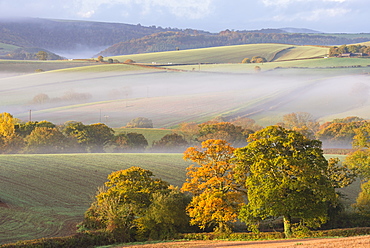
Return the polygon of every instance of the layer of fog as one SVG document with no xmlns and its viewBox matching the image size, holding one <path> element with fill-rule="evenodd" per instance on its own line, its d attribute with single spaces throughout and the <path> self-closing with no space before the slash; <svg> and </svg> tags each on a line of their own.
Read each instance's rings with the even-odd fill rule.
<svg viewBox="0 0 370 248">
<path fill-rule="evenodd" d="M 141 116 L 153 119 L 155 127 L 169 126 L 164 122 L 171 119 L 174 125 L 177 121 L 212 118 L 218 113 L 225 113 L 234 109 L 239 109 L 235 115 L 247 116 L 254 119 L 262 125 L 271 125 L 281 121 L 283 114 L 294 112 L 308 112 L 321 121 L 327 121 L 328 117 L 338 118 L 343 113 L 350 115 L 357 115 L 358 111 L 367 107 L 370 87 L 369 76 L 364 75 L 350 76 L 327 77 L 327 75 L 284 73 L 278 72 L 236 75 L 192 72 L 188 73 L 149 73 L 135 74 L 135 72 L 102 72 L 100 73 L 47 73 L 30 76 L 0 79 L 0 96 L 1 112 L 9 112 L 25 121 L 29 119 L 29 111 L 32 110 L 32 119 L 40 121 L 45 119 L 58 124 L 71 120 L 81 121 L 87 124 L 102 121 L 113 127 L 123 126 L 131 119 Z M 100 102 L 92 108 L 89 103 Z M 370 118 L 362 115 L 361 118 Z"/>
<path fill-rule="evenodd" d="M 93 58 L 97 56 L 95 55 L 108 48 L 108 46 L 92 47 L 87 47 L 84 45 L 77 44 L 75 47 L 68 50 L 58 50 L 52 49 L 52 52 L 62 57 L 69 59 L 80 59 Z"/>
</svg>

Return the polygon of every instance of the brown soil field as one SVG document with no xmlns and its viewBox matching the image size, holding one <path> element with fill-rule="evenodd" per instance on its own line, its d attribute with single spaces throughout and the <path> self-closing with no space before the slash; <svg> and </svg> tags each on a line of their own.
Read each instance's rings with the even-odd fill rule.
<svg viewBox="0 0 370 248">
<path fill-rule="evenodd" d="M 138 248 L 245 248 L 273 248 L 277 247 L 282 248 L 289 248 L 293 247 L 302 248 L 370 248 L 370 235 L 367 236 L 352 237 L 342 238 L 320 238 L 277 240 L 251 241 L 183 241 L 163 243 L 153 244 L 120 246 L 115 248 L 123 247 Z"/>
</svg>

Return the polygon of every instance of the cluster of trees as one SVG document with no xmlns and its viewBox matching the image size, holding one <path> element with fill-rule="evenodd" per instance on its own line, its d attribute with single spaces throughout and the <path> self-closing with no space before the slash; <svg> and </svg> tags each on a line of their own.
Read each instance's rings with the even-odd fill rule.
<svg viewBox="0 0 370 248">
<path fill-rule="evenodd" d="M 113 129 L 101 123 L 86 125 L 80 122 L 71 121 L 59 126 L 47 121 L 35 122 L 29 122 L 23 123 L 18 120 L 8 113 L 2 113 L 0 116 L 0 153 L 64 153 L 87 152 L 103 152 L 108 148 L 116 152 L 121 152 L 134 151 L 141 152 L 148 146 L 148 142 L 142 134 L 131 132 L 115 135 Z"/>
<path fill-rule="evenodd" d="M 338 56 L 342 54 L 350 53 L 355 54 L 360 54 L 369 55 L 370 53 L 370 46 L 360 45 L 341 45 L 340 47 L 336 46 L 330 47 L 329 52 L 329 56 L 332 57 Z"/>
<path fill-rule="evenodd" d="M 63 102 L 70 101 L 75 102 L 79 102 L 92 98 L 92 95 L 89 93 L 79 93 L 72 91 L 66 91 L 63 96 L 59 97 L 52 98 L 47 95 L 48 94 L 42 93 L 38 94 L 34 96 L 31 102 L 33 104 L 46 104 Z"/>
<path fill-rule="evenodd" d="M 320 141 L 311 139 L 296 131 L 286 129 L 280 126 L 269 126 L 250 135 L 246 147 L 235 148 L 223 139 L 208 139 L 202 142 L 200 146 L 189 147 L 184 153 L 184 159 L 196 163 L 188 167 L 187 179 L 180 190 L 158 179 L 152 179 L 152 172 L 136 167 L 116 172 L 108 176 L 109 180 L 97 194 L 96 199 L 86 213 L 82 226 L 88 229 L 103 229 L 124 237 L 128 240 L 149 239 L 162 239 L 175 236 L 175 234 L 189 229 L 188 223 L 201 229 L 212 229 L 216 232 L 230 232 L 238 220 L 246 223 L 249 230 L 256 232 L 263 221 L 282 219 L 286 237 L 290 237 L 296 228 L 318 228 L 329 220 L 332 212 L 338 213 L 341 197 L 335 190 L 350 185 L 356 178 L 356 172 L 368 179 L 370 174 L 368 165 L 359 158 L 363 155 L 369 158 L 367 151 L 361 150 L 361 155 L 351 156 L 346 165 L 339 165 L 339 159 L 325 159 Z M 361 213 L 370 216 L 370 199 L 369 184 L 364 184 L 363 193 L 359 198 L 356 207 Z M 356 137 L 357 143 L 370 147 L 369 139 L 370 125 L 363 132 L 359 132 Z"/>
<path fill-rule="evenodd" d="M 243 62 L 241 63 L 263 63 L 267 61 L 266 58 L 259 56 L 255 56 L 253 57 L 251 58 L 253 59 L 245 58 L 241 61 Z"/>
</svg>

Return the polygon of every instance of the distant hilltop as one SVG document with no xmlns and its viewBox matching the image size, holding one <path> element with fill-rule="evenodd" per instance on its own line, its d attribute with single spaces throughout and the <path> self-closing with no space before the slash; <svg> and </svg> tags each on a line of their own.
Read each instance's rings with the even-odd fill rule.
<svg viewBox="0 0 370 248">
<path fill-rule="evenodd" d="M 165 28 L 154 26 L 147 26 L 118 23 L 93 22 L 66 20 L 56 20 L 36 18 L 24 18 L 20 19 L 0 19 L 0 56 L 14 54 L 14 50 L 21 48 L 40 48 L 67 57 L 68 54 L 75 59 L 77 53 L 83 58 L 99 55 L 107 56 L 154 52 L 221 46 L 260 43 L 274 43 L 304 45 L 322 45 L 326 46 L 357 43 L 365 42 L 370 40 L 370 34 L 353 35 L 329 34 L 322 34 L 318 31 L 302 28 L 289 28 L 234 31 L 226 30 L 217 33 L 213 33 L 201 30 L 170 28 Z"/>
<path fill-rule="evenodd" d="M 289 33 L 305 33 L 309 34 L 322 33 L 322 32 L 310 29 L 302 28 L 297 28 L 288 27 L 284 28 L 281 28 L 279 29 Z"/>
</svg>

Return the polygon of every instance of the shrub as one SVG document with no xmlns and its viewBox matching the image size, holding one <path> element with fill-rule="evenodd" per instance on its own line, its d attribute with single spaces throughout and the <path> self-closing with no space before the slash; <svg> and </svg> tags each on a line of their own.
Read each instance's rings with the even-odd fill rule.
<svg viewBox="0 0 370 248">
<path fill-rule="evenodd" d="M 124 63 L 131 64 L 131 63 L 135 63 L 135 61 L 131 59 L 128 59 L 124 61 Z"/>
<path fill-rule="evenodd" d="M 242 61 L 242 63 L 251 63 L 251 60 L 248 58 L 244 58 Z"/>
<path fill-rule="evenodd" d="M 187 148 L 189 144 L 188 143 L 184 138 L 183 136 L 176 133 L 172 133 L 174 134 L 168 134 L 163 137 L 158 141 L 154 141 L 153 144 L 152 149 L 153 151 L 170 152 L 183 152 Z"/>
<path fill-rule="evenodd" d="M 153 124 L 152 120 L 149 119 L 144 117 L 138 117 L 134 119 L 133 119 L 127 123 L 126 128 L 153 128 Z"/>
</svg>

